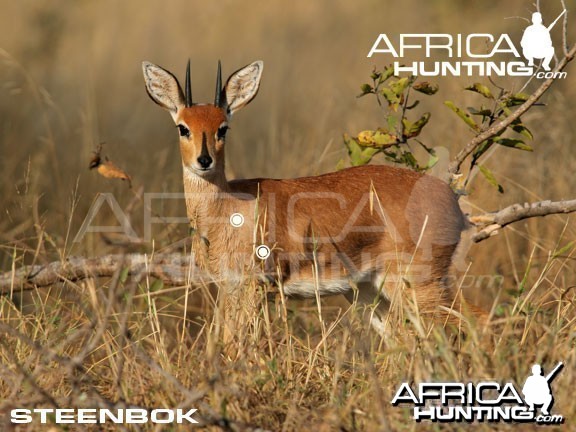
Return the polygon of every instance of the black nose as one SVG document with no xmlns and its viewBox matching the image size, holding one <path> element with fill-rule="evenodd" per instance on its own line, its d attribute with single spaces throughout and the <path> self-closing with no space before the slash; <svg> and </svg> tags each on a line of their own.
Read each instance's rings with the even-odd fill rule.
<svg viewBox="0 0 576 432">
<path fill-rule="evenodd" d="M 208 155 L 201 155 L 197 160 L 201 167 L 201 168 L 205 169 L 209 168 L 213 161 L 211 157 Z"/>
</svg>

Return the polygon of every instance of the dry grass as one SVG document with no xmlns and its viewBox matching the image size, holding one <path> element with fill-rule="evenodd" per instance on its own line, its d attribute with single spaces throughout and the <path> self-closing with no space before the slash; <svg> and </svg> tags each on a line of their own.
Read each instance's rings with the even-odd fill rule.
<svg viewBox="0 0 576 432">
<path fill-rule="evenodd" d="M 332 170 L 344 153 L 340 134 L 376 127 L 381 118 L 370 102 L 355 98 L 360 84 L 381 60 L 364 58 L 378 32 L 508 32 L 516 38 L 523 27 L 503 17 L 528 14 L 525 1 L 494 2 L 498 10 L 481 2 L 416 1 L 302 2 L 284 5 L 261 1 L 249 9 L 244 2 L 149 2 L 71 2 L 59 1 L 11 2 L 0 0 L 0 195 L 0 269 L 82 255 L 174 249 L 186 233 L 186 224 L 157 224 L 153 241 L 119 246 L 93 234 L 72 242 L 98 192 L 111 192 L 141 236 L 145 208 L 138 192 L 181 192 L 181 163 L 171 122 L 145 95 L 139 62 L 152 61 L 182 74 L 187 57 L 192 57 L 195 99 L 210 101 L 217 58 L 223 59 L 225 74 L 259 57 L 265 61 L 263 84 L 257 99 L 234 121 L 227 152 L 233 174 L 244 177 L 308 175 Z M 381 340 L 365 328 L 355 312 L 337 302 L 322 303 L 322 325 L 315 304 L 264 302 L 262 288 L 249 280 L 244 287 L 246 310 L 239 313 L 234 341 L 224 345 L 214 287 L 163 287 L 153 280 L 88 280 L 0 299 L 0 418 L 11 405 L 84 407 L 91 403 L 122 400 L 141 406 L 173 407 L 182 404 L 195 407 L 208 419 L 226 418 L 275 430 L 395 430 L 434 429 L 408 420 L 408 411 L 390 406 L 390 399 L 402 381 L 508 379 L 523 382 L 533 361 L 548 366 L 564 360 L 566 367 L 555 383 L 556 411 L 574 420 L 576 411 L 571 385 L 575 380 L 575 308 L 576 264 L 574 244 L 555 255 L 576 238 L 574 218 L 556 216 L 520 223 L 483 244 L 464 248 L 456 270 L 466 296 L 495 311 L 499 324 L 488 335 L 473 326 L 465 336 L 449 335 L 416 319 L 399 322 L 389 339 Z M 558 83 L 546 97 L 547 107 L 535 107 L 525 119 L 536 135 L 535 154 L 498 151 L 487 162 L 505 186 L 506 194 L 498 197 L 481 179 L 474 180 L 470 208 L 495 209 L 517 201 L 574 198 L 574 124 L 576 90 L 569 84 L 575 71 L 569 66 L 569 79 Z M 428 144 L 454 150 L 466 143 L 469 133 L 441 103 L 448 98 L 463 106 L 475 104 L 473 96 L 460 91 L 469 80 L 440 79 L 441 94 L 424 102 L 433 115 L 425 137 Z M 86 170 L 92 152 L 103 141 L 104 152 L 134 177 L 134 191 Z M 157 200 L 151 210 L 161 216 L 185 216 L 181 200 Z M 94 222 L 114 225 L 114 214 L 103 209 Z M 495 275 L 503 284 L 486 283 Z M 479 425 L 478 430 L 490 430 L 494 425 Z M 547 2 L 553 16 L 556 6 Z"/>
<path fill-rule="evenodd" d="M 272 430 L 411 430 L 417 427 L 409 418 L 409 409 L 392 407 L 390 401 L 401 382 L 488 380 L 513 380 L 521 385 L 532 362 L 551 365 L 562 359 L 567 365 L 554 386 L 556 401 L 554 412 L 563 414 L 570 422 L 576 414 L 576 402 L 570 397 L 576 362 L 574 352 L 575 292 L 557 288 L 543 296 L 541 286 L 545 279 L 554 279 L 567 260 L 554 258 L 534 284 L 526 285 L 526 293 L 502 309 L 492 331 L 484 331 L 473 324 L 464 328 L 467 335 L 426 324 L 409 307 L 404 322 L 396 316 L 390 337 L 382 339 L 363 325 L 354 309 L 323 305 L 320 316 L 316 307 L 287 303 L 279 296 L 274 303 L 267 303 L 262 288 L 250 282 L 243 286 L 244 297 L 234 322 L 224 324 L 208 287 L 166 289 L 151 280 L 123 280 L 121 274 L 105 285 L 91 279 L 80 284 L 70 283 L 28 296 L 1 299 L 0 343 L 3 413 L 14 407 L 90 407 L 122 402 L 141 407 L 196 407 L 206 423 L 230 421 L 233 427 L 255 425 Z M 234 338 L 225 344 L 221 337 L 225 324 L 234 326 Z M 444 425 L 443 430 L 459 430 L 459 425 Z M 478 426 L 478 430 L 492 430 L 495 425 Z M 40 430 L 37 424 L 30 429 L 20 428 L 16 430 Z M 500 430 L 514 429 L 500 424 Z"/>
</svg>

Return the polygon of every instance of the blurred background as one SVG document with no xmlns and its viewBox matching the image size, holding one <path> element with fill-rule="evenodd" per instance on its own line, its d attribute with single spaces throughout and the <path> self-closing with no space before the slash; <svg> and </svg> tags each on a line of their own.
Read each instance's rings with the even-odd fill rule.
<svg viewBox="0 0 576 432">
<path fill-rule="evenodd" d="M 293 177 L 330 172 L 346 154 L 341 135 L 379 127 L 383 117 L 373 100 L 356 97 L 374 67 L 382 68 L 393 60 L 386 56 L 365 57 L 379 33 L 508 33 L 516 43 L 536 6 L 529 0 L 488 1 L 440 0 L 283 1 L 127 1 L 0 0 L 0 269 L 9 271 L 15 254 L 24 260 L 48 261 L 69 255 L 114 253 L 119 247 L 103 240 L 100 234 L 87 234 L 81 242 L 72 242 L 97 194 L 109 191 L 130 217 L 135 231 L 143 236 L 143 209 L 134 192 L 179 192 L 183 190 L 177 136 L 170 116 L 149 100 L 144 88 L 140 62 L 147 60 L 171 70 L 182 80 L 187 59 L 191 58 L 194 101 L 212 102 L 217 60 L 222 59 L 224 78 L 238 68 L 259 58 L 266 64 L 258 97 L 234 118 L 226 147 L 230 177 Z M 570 64 L 567 79 L 558 81 L 544 97 L 545 106 L 535 107 L 523 118 L 534 134 L 534 153 L 500 149 L 485 162 L 502 184 L 506 193 L 499 194 L 479 176 L 473 181 L 467 211 L 495 210 L 516 202 L 576 198 L 575 114 L 576 68 Z M 554 216 L 516 224 L 479 245 L 464 245 L 464 256 L 457 269 L 474 277 L 463 283 L 471 298 L 490 304 L 498 288 L 481 276 L 501 276 L 506 290 L 515 290 L 529 267 L 528 278 L 537 278 L 552 252 L 576 238 L 575 216 Z M 422 97 L 421 107 L 433 115 L 421 138 L 429 147 L 445 147 L 453 156 L 472 136 L 468 129 L 442 102 L 448 99 L 461 106 L 479 105 L 479 96 L 461 89 L 482 78 L 435 78 L 441 89 L 435 97 Z M 105 179 L 88 169 L 92 152 L 103 142 L 103 152 L 133 177 L 133 190 L 123 182 Z M 158 227 L 154 248 L 159 248 L 186 236 L 187 226 L 183 225 Z M 568 287 L 576 284 L 575 260 L 562 262 L 553 284 Z M 186 216 L 183 200 L 162 200 L 153 210 L 162 216 Z M 548 0 L 541 4 L 546 25 L 561 12 L 560 1 Z M 522 78 L 497 79 L 495 83 L 518 90 L 526 82 Z M 93 223 L 116 223 L 106 204 Z M 561 28 L 560 24 L 551 32 L 556 47 L 560 48 Z M 152 250 L 151 242 L 129 246 L 136 250 Z M 576 42 L 576 26 L 571 27 L 568 41 Z M 576 1 L 567 0 L 568 9 L 576 10 Z M 525 91 L 531 91 L 539 84 L 533 81 Z"/>
</svg>

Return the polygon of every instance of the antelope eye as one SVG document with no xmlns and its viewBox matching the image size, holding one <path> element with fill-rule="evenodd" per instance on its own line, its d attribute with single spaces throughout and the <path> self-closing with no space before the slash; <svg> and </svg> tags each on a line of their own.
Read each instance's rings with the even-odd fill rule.
<svg viewBox="0 0 576 432">
<path fill-rule="evenodd" d="M 228 125 L 224 124 L 218 128 L 218 130 L 216 136 L 218 140 L 221 140 L 225 138 L 226 132 L 227 132 L 229 128 Z"/>
<path fill-rule="evenodd" d="M 186 126 L 182 125 L 178 124 L 180 125 L 177 125 L 179 132 L 180 136 L 189 138 L 190 134 L 190 131 Z"/>
</svg>

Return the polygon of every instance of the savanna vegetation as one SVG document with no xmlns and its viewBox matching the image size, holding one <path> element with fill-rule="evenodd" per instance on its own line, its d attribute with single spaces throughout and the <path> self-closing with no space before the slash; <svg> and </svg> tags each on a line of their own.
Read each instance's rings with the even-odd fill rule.
<svg viewBox="0 0 576 432">
<path fill-rule="evenodd" d="M 1 430 L 189 430 L 185 427 L 69 427 L 49 425 L 10 425 L 11 408 L 158 407 L 196 408 L 205 430 L 342 431 L 403 430 L 459 430 L 462 425 L 414 423 L 409 410 L 389 403 L 401 382 L 511 380 L 521 386 L 534 362 L 548 369 L 561 360 L 566 366 L 554 382 L 555 412 L 563 415 L 567 424 L 549 429 L 570 430 L 576 418 L 576 403 L 570 391 L 576 379 L 576 228 L 573 215 L 552 215 L 513 223 L 480 243 L 473 243 L 474 228 L 467 232 L 454 267 L 454 281 L 470 301 L 491 312 L 492 326 L 484 327 L 472 321 L 456 329 L 424 321 L 410 302 L 396 305 L 390 316 L 391 334 L 383 340 L 366 326 L 358 312 L 339 297 L 318 303 L 288 300 L 253 280 L 246 280 L 232 340 L 224 342 L 218 285 L 191 272 L 168 284 L 151 264 L 157 254 L 186 257 L 189 247 L 184 202 L 176 197 L 145 201 L 146 194 L 182 192 L 180 155 L 172 122 L 147 99 L 141 75 L 141 61 L 148 60 L 184 74 L 185 61 L 191 57 L 194 100 L 211 101 L 217 60 L 222 58 L 225 75 L 258 58 L 266 63 L 258 98 L 232 121 L 227 147 L 229 177 L 291 177 L 320 174 L 347 164 L 398 163 L 439 176 L 462 173 L 453 184 L 465 212 L 476 216 L 517 203 L 576 199 L 575 114 L 574 64 L 567 65 L 567 79 L 557 81 L 503 134 L 484 140 L 456 173 L 450 163 L 472 139 L 519 108 L 543 82 L 509 77 L 489 80 L 464 77 L 419 80 L 385 77 L 389 59 L 365 56 L 379 33 L 507 33 L 517 42 L 535 5 L 521 0 L 498 2 L 419 1 L 303 2 L 228 2 L 0 1 L 0 270 L 0 424 Z M 57 277 L 58 281 L 38 287 L 16 280 L 17 270 L 107 255 L 121 257 L 98 278 Z M 118 212 L 127 216 L 133 232 L 79 233 L 91 207 L 103 195 L 112 199 L 95 213 L 93 225 L 118 227 Z M 132 183 L 102 176 L 89 167 L 96 157 L 109 158 Z M 477 430 L 531 430 L 535 425 L 477 423 Z M 540 4 L 544 17 L 556 16 L 562 8 L 559 1 Z M 561 60 L 562 26 L 552 33 Z M 123 258 L 141 256 L 136 272 Z M 148 237 L 145 231 L 146 217 L 157 218 Z M 567 28 L 567 42 L 576 41 L 575 26 Z M 569 13 L 576 4 L 566 0 Z"/>
</svg>

